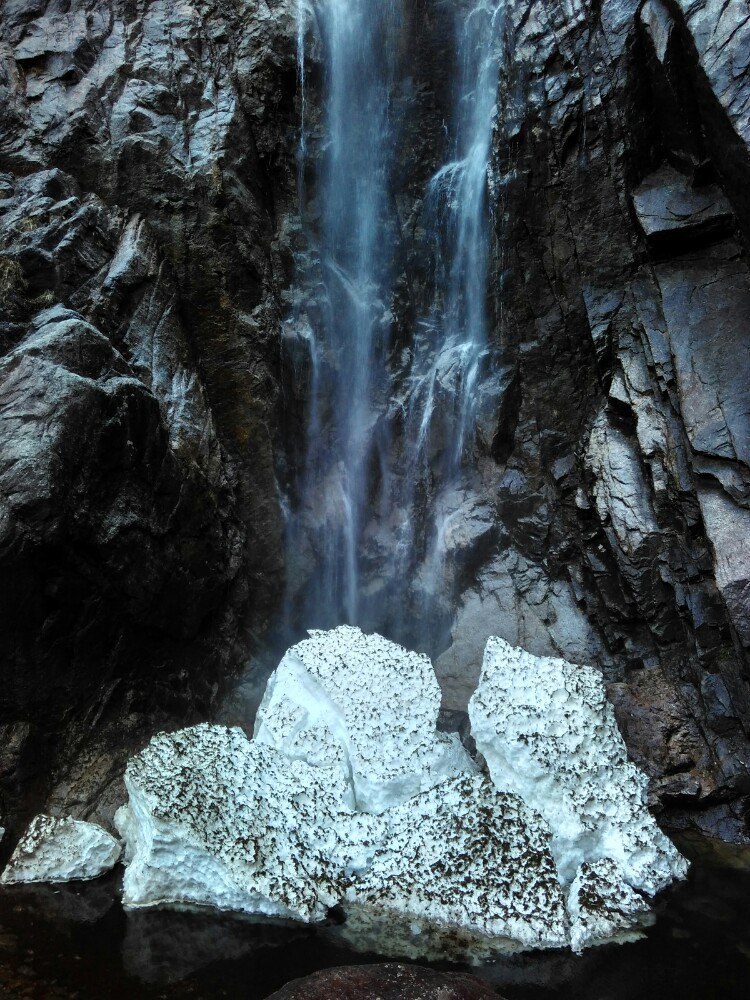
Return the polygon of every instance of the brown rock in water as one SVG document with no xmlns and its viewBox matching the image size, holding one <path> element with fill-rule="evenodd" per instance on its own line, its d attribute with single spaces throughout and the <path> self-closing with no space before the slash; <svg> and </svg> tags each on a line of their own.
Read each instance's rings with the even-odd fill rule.
<svg viewBox="0 0 750 1000">
<path fill-rule="evenodd" d="M 437 972 L 423 967 L 396 964 L 343 967 L 325 970 L 302 979 L 294 980 L 266 1000 L 353 1000 L 438 1000 L 497 1000 L 497 994 L 489 984 L 467 974 Z"/>
</svg>

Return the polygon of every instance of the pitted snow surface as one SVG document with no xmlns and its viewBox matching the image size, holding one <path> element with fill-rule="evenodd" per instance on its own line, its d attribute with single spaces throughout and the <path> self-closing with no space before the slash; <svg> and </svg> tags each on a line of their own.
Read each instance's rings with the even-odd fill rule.
<svg viewBox="0 0 750 1000">
<path fill-rule="evenodd" d="M 317 633 L 288 652 L 270 681 L 252 742 L 239 730 L 205 725 L 157 738 L 129 764 L 125 778 L 129 801 L 116 818 L 126 842 L 125 906 L 202 906 L 311 921 L 324 919 L 330 907 L 343 902 L 348 920 L 338 933 L 359 948 L 408 957 L 478 959 L 503 951 L 564 946 L 572 939 L 576 950 L 608 939 L 625 940 L 647 919 L 648 908 L 633 887 L 651 894 L 685 871 L 686 863 L 658 829 L 644 805 L 645 777 L 629 762 L 599 675 L 589 668 L 532 656 L 495 639 L 488 644 L 480 686 L 470 706 L 474 736 L 488 763 L 493 782 L 483 777 L 457 741 L 445 742 L 434 731 L 440 695 L 428 659 L 350 627 Z"/>
<path fill-rule="evenodd" d="M 599 673 L 589 666 L 575 666 L 559 658 L 537 657 L 494 637 L 487 644 L 480 682 L 469 707 L 473 736 L 489 767 L 492 780 L 499 790 L 514 792 L 545 818 L 552 832 L 552 849 L 562 883 L 569 886 L 581 864 L 611 857 L 619 864 L 626 882 L 651 895 L 686 873 L 688 865 L 654 821 L 646 805 L 647 776 L 627 760 L 627 752 Z"/>
<path fill-rule="evenodd" d="M 571 948 L 578 954 L 588 947 L 607 943 L 632 941 L 640 937 L 640 928 L 653 923 L 654 917 L 651 908 L 643 897 L 636 892 L 624 881 L 622 871 L 617 863 L 611 859 L 606 858 L 592 864 L 584 863 L 579 869 L 570 888 L 567 903 L 570 922 Z"/>
<path fill-rule="evenodd" d="M 70 818 L 60 819 L 42 814 L 33 820 L 19 842 L 0 880 L 0 884 L 6 885 L 19 883 L 62 882 L 93 879 L 111 869 L 121 855 L 121 846 L 116 839 L 99 826 Z"/>
<path fill-rule="evenodd" d="M 270 680 L 257 718 L 254 738 L 314 765 L 341 765 L 351 782 L 350 804 L 358 810 L 379 813 L 459 773 L 476 774 L 476 767 L 456 736 L 436 733 L 436 722 L 442 696 L 430 660 L 376 635 L 366 635 L 357 627 L 343 626 L 328 632 L 312 631 L 309 638 L 290 648 Z"/>
<path fill-rule="evenodd" d="M 549 844 L 547 825 L 515 795 L 498 792 L 485 777 L 459 776 L 421 794 L 387 813 L 389 827 L 383 846 L 376 851 L 371 866 L 351 885 L 346 896 L 347 921 L 341 933 L 360 949 L 410 957 L 478 959 L 500 951 L 561 947 L 568 943 L 564 902 Z"/>
<path fill-rule="evenodd" d="M 339 856 L 338 830 L 342 822 L 342 777 L 336 769 L 311 767 L 300 760 L 291 760 L 272 747 L 251 741 L 238 729 L 202 725 L 178 733 L 157 735 L 145 750 L 130 761 L 124 778 L 130 802 L 117 813 L 117 825 L 128 843 L 129 863 L 124 880 L 124 904 L 129 908 L 160 905 L 205 905 L 233 911 L 291 917 L 306 921 L 321 919 L 344 893 L 344 865 L 333 859 Z"/>
</svg>

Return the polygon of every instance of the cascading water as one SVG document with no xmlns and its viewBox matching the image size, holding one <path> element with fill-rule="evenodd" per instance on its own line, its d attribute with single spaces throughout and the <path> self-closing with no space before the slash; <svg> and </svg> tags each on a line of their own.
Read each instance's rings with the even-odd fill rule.
<svg viewBox="0 0 750 1000">
<path fill-rule="evenodd" d="M 392 245 L 388 245 L 390 198 L 389 177 L 395 145 L 388 112 L 401 19 L 400 3 L 363 0 L 320 0 L 312 5 L 326 59 L 324 140 L 319 167 L 320 222 L 315 237 L 322 273 L 318 328 L 308 335 L 310 353 L 306 453 L 299 489 L 304 522 L 287 535 L 291 546 L 303 544 L 301 534 L 315 535 L 316 569 L 301 609 L 306 621 L 319 625 L 358 621 L 360 586 L 359 541 L 367 513 L 370 471 L 379 460 L 378 398 L 387 393 L 386 365 L 390 342 L 388 303 L 393 261 Z M 299 154 L 305 154 L 304 131 Z M 304 39 L 304 27 L 299 28 L 298 39 Z"/>
<path fill-rule="evenodd" d="M 491 237 L 487 179 L 500 60 L 503 2 L 482 0 L 471 9 L 455 11 L 455 30 L 458 77 L 450 130 L 450 160 L 436 172 L 429 183 L 425 201 L 434 253 L 434 293 L 429 315 L 419 328 L 409 374 L 410 392 L 405 434 L 407 463 L 402 508 L 413 511 L 419 482 L 430 475 L 436 484 L 424 528 L 429 534 L 421 579 L 423 601 L 433 599 L 443 584 L 445 541 L 449 524 L 457 518 L 456 502 L 462 495 L 458 488 L 463 455 L 475 421 L 477 384 L 488 341 L 487 287 Z M 409 516 L 403 552 L 412 552 L 415 544 L 414 519 Z M 430 447 L 437 437 L 437 448 Z"/>
<path fill-rule="evenodd" d="M 300 0 L 298 42 L 303 116 L 306 112 L 304 39 L 310 11 L 320 42 L 325 70 L 323 115 L 315 165 L 315 194 L 308 197 L 304 182 L 304 161 L 309 148 L 303 118 L 299 178 L 300 206 L 308 241 L 320 263 L 317 286 L 309 296 L 305 320 L 294 317 L 306 343 L 306 442 L 289 504 L 287 621 L 317 627 L 348 621 L 419 641 L 408 621 L 418 611 L 426 624 L 429 617 L 415 590 L 430 596 L 441 587 L 445 533 L 456 512 L 451 498 L 460 495 L 462 457 L 472 439 L 476 393 L 488 345 L 487 284 L 491 230 L 486 188 L 501 47 L 502 3 L 480 0 L 472 6 L 456 0 L 454 32 L 456 60 L 455 93 L 447 129 L 446 163 L 431 178 L 424 199 L 433 280 L 430 305 L 413 303 L 421 314 L 405 353 L 393 350 L 393 290 L 397 275 L 398 246 L 405 240 L 395 211 L 392 176 L 399 140 L 391 109 L 395 89 L 408 72 L 399 54 L 405 13 L 400 0 Z M 375 585 L 364 565 L 365 538 L 374 528 L 391 556 L 373 570 L 380 578 Z M 295 570 L 301 550 L 310 553 L 304 584 Z M 402 420 L 393 421 L 395 398 L 402 398 Z"/>
</svg>

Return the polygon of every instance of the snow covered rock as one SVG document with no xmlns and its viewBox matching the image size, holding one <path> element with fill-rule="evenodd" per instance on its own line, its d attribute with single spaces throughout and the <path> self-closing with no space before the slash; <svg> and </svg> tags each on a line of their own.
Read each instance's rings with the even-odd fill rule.
<svg viewBox="0 0 750 1000">
<path fill-rule="evenodd" d="M 45 882 L 62 882 L 93 879 L 111 869 L 120 857 L 121 847 L 117 840 L 98 825 L 69 818 L 61 819 L 42 814 L 33 820 L 19 842 L 0 880 L 2 885 Z"/>
<path fill-rule="evenodd" d="M 579 869 L 571 885 L 567 902 L 570 924 L 571 947 L 576 954 L 594 945 L 633 941 L 641 936 L 639 929 L 654 922 L 654 917 L 651 908 L 644 898 L 636 892 L 624 881 L 622 871 L 616 862 L 607 858 L 590 864 L 585 862 Z"/>
<path fill-rule="evenodd" d="M 624 881 L 651 896 L 687 871 L 687 863 L 657 825 L 646 806 L 647 776 L 627 760 L 627 752 L 599 673 L 591 667 L 573 665 L 559 658 L 536 657 L 497 638 L 491 638 L 486 647 L 480 683 L 468 707 L 473 735 L 498 789 L 513 792 L 544 817 L 552 831 L 552 850 L 563 885 L 570 885 L 582 863 L 611 858 L 619 864 Z"/>
<path fill-rule="evenodd" d="M 476 767 L 456 736 L 435 732 L 441 697 L 439 686 L 429 659 L 376 635 L 366 635 L 357 627 L 343 626 L 328 632 L 310 631 L 310 637 L 289 650 L 270 679 L 256 721 L 254 740 L 275 746 L 289 756 L 317 765 L 339 764 L 351 781 L 350 805 L 360 811 L 379 813 L 459 773 L 476 774 Z"/>
<path fill-rule="evenodd" d="M 549 846 L 549 833 L 545 823 L 515 795 L 498 792 L 485 777 L 464 775 L 451 779 L 388 811 L 388 835 L 368 868 L 352 884 L 346 894 L 347 921 L 340 930 L 346 940 L 362 950 L 373 950 L 384 955 L 427 958 L 479 959 L 500 951 L 560 947 L 568 945 L 564 899 Z"/>
<path fill-rule="evenodd" d="M 124 778 L 130 801 L 115 817 L 126 844 L 129 861 L 123 884 L 123 903 L 128 908 L 160 906 L 208 906 L 230 911 L 293 918 L 305 921 L 320 919 L 344 894 L 346 864 L 357 867 L 358 846 L 348 852 L 345 843 L 350 815 L 342 802 L 346 787 L 339 768 L 309 766 L 304 761 L 292 760 L 271 746 L 251 741 L 238 729 L 201 725 L 178 733 L 156 735 L 146 749 L 130 761 Z"/>
</svg>

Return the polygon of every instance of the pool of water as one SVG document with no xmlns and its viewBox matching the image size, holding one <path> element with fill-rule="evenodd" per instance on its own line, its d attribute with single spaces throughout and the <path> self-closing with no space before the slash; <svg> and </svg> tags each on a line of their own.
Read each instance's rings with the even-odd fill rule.
<svg viewBox="0 0 750 1000">
<path fill-rule="evenodd" d="M 159 912 L 126 915 L 119 904 L 119 873 L 87 884 L 3 890 L 0 894 L 0 996 L 49 1000 L 73 1000 L 241 997 L 245 1000 L 262 1000 L 288 981 L 326 967 L 378 961 L 380 956 L 353 952 L 339 941 L 335 922 L 321 928 L 276 925 L 207 914 Z M 530 953 L 501 959 L 469 970 L 494 984 L 507 1000 L 713 1000 L 746 1000 L 750 995 L 750 872 L 696 864 L 686 882 L 667 892 L 657 903 L 658 920 L 639 942 L 595 948 L 578 957 L 562 952 Z"/>
</svg>

